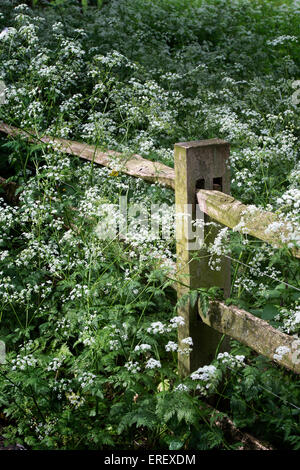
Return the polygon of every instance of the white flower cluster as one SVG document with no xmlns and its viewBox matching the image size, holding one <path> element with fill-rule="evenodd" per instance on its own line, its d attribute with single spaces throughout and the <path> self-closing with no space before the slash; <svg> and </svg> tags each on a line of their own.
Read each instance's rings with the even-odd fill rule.
<svg viewBox="0 0 300 470">
<path fill-rule="evenodd" d="M 234 355 L 227 353 L 229 352 L 225 352 L 223 353 L 219 353 L 217 357 L 217 360 L 221 362 L 223 364 L 230 367 L 234 368 L 238 368 L 244 366 L 245 356 L 241 355 Z"/>
<path fill-rule="evenodd" d="M 17 358 L 12 360 L 11 362 L 12 366 L 11 369 L 14 370 L 19 370 L 23 371 L 27 369 L 29 367 L 36 367 L 38 363 L 37 359 L 32 355 L 28 354 L 30 355 L 26 355 L 22 356 L 18 355 Z"/>
<path fill-rule="evenodd" d="M 174 389 L 174 391 L 184 392 L 188 392 L 190 390 L 188 386 L 184 384 L 181 384 L 177 385 Z"/>
<path fill-rule="evenodd" d="M 79 318 L 80 328 L 78 339 L 86 346 L 92 346 L 96 343 L 95 336 L 95 330 L 97 327 L 98 322 L 97 321 L 97 315 L 95 311 L 89 311 L 91 312 L 87 312 Z"/>
<path fill-rule="evenodd" d="M 174 316 L 170 321 L 171 327 L 173 328 L 177 328 L 179 326 L 183 326 L 185 325 L 185 321 L 183 317 L 181 316 Z"/>
<path fill-rule="evenodd" d="M 91 346 L 95 344 L 95 338 L 92 337 L 89 332 L 85 332 L 80 335 L 80 340 L 84 345 L 85 346 Z"/>
<path fill-rule="evenodd" d="M 291 349 L 289 347 L 285 346 L 281 346 L 277 348 L 273 356 L 274 360 L 278 360 L 278 361 L 282 360 L 283 356 L 291 352 Z"/>
<path fill-rule="evenodd" d="M 65 358 L 64 356 L 60 357 L 57 357 L 53 358 L 53 359 L 49 364 L 47 368 L 47 371 L 53 371 L 57 372 L 61 367 Z"/>
<path fill-rule="evenodd" d="M 212 365 L 208 365 L 201 367 L 190 375 L 190 378 L 194 381 L 201 382 L 197 384 L 196 389 L 199 390 L 202 395 L 208 395 L 215 387 L 218 381 L 218 371 L 216 367 Z"/>
<path fill-rule="evenodd" d="M 171 317 L 169 324 L 165 324 L 159 321 L 151 323 L 150 327 L 147 328 L 147 332 L 155 335 L 158 334 L 163 334 L 168 333 L 175 329 L 179 326 L 184 326 L 185 322 L 184 318 L 180 316 L 176 316 L 172 318 Z"/>
<path fill-rule="evenodd" d="M 68 400 L 75 408 L 76 409 L 83 405 L 85 402 L 85 401 L 84 397 L 80 397 L 80 395 L 75 393 L 76 392 L 71 392 L 73 393 L 67 393 L 66 396 Z"/>
<path fill-rule="evenodd" d="M 161 363 L 160 361 L 153 358 L 150 358 L 147 362 L 145 366 L 146 369 L 152 369 L 161 368 Z"/>
<path fill-rule="evenodd" d="M 57 321 L 57 325 L 55 329 L 55 331 L 63 336 L 69 336 L 71 329 L 71 321 L 66 318 L 62 318 L 62 319 Z"/>
<path fill-rule="evenodd" d="M 134 374 L 138 373 L 141 369 L 141 368 L 138 363 L 138 362 L 129 361 L 124 364 L 124 365 L 126 369 Z"/>
<path fill-rule="evenodd" d="M 201 367 L 190 375 L 191 379 L 194 380 L 198 380 L 202 381 L 207 382 L 215 377 L 217 370 L 215 366 L 211 365 L 208 365 Z"/>
<path fill-rule="evenodd" d="M 178 348 L 178 353 L 181 355 L 187 355 L 191 352 L 192 352 L 193 341 L 191 337 L 188 337 L 181 340 L 180 348 Z"/>
<path fill-rule="evenodd" d="M 111 351 L 118 350 L 118 349 L 121 345 L 119 340 L 109 340 L 110 349 Z"/>
<path fill-rule="evenodd" d="M 178 350 L 178 344 L 172 341 L 170 341 L 166 344 L 165 349 L 168 352 L 172 351 L 174 352 Z"/>
<path fill-rule="evenodd" d="M 149 328 L 147 328 L 147 332 L 155 335 L 158 334 L 163 334 L 167 332 L 168 330 L 168 326 L 159 321 L 156 322 L 153 322 Z"/>
<path fill-rule="evenodd" d="M 94 373 L 87 372 L 81 373 L 82 374 L 77 377 L 78 382 L 79 382 L 82 389 L 86 388 L 94 384 L 95 378 L 96 380 L 96 375 L 92 374 Z"/>
<path fill-rule="evenodd" d="M 109 337 L 115 338 L 118 342 L 120 345 L 120 340 L 123 341 L 127 341 L 128 339 L 128 330 L 127 332 L 128 325 L 124 322 L 122 325 L 122 329 L 117 327 L 117 325 L 115 324 L 111 324 L 110 327 L 106 327 L 104 328 L 108 328 L 111 330 L 109 334 L 111 336 Z"/>
<path fill-rule="evenodd" d="M 83 285 L 77 284 L 72 290 L 70 293 L 68 299 L 67 297 L 67 301 L 69 299 L 71 300 L 80 299 L 84 296 L 88 296 L 89 294 L 89 289 L 87 285 Z"/>
<path fill-rule="evenodd" d="M 282 308 L 280 310 L 280 315 L 278 315 L 276 319 L 278 320 L 282 320 L 282 324 L 279 329 L 287 334 L 300 333 L 300 305 L 294 305 L 296 306 L 292 309 Z"/>
<path fill-rule="evenodd" d="M 286 35 L 282 35 L 277 37 L 272 40 L 268 40 L 266 43 L 267 45 L 278 46 L 276 45 L 281 45 L 287 42 L 298 42 L 298 38 L 295 36 Z"/>
<path fill-rule="evenodd" d="M 221 259 L 222 255 L 230 253 L 229 252 L 228 242 L 229 238 L 229 231 L 228 227 L 225 227 L 220 230 L 215 238 L 213 243 L 208 248 L 209 253 L 211 254 L 211 258 L 209 259 L 209 263 L 210 269 L 217 271 L 221 271 Z"/>
<path fill-rule="evenodd" d="M 143 352 L 151 350 L 151 345 L 147 344 L 142 344 L 135 346 L 135 347 L 134 351 L 137 352 Z"/>
<path fill-rule="evenodd" d="M 54 381 L 50 381 L 49 384 L 52 390 L 57 393 L 57 398 L 62 401 L 63 396 L 65 393 L 69 393 L 69 394 L 73 393 L 72 386 L 71 387 L 72 380 L 70 379 L 61 378 L 57 379 L 57 377 Z"/>
<path fill-rule="evenodd" d="M 49 420 L 48 418 L 47 421 L 43 423 L 37 423 L 36 421 L 32 420 L 31 421 L 32 424 L 30 426 L 35 432 L 39 440 L 41 441 L 53 433 L 53 431 L 58 421 L 58 418 L 56 418 Z"/>
</svg>

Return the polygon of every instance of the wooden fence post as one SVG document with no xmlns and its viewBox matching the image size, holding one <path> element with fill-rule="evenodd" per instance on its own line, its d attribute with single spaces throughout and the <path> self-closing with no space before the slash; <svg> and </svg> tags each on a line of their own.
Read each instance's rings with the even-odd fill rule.
<svg viewBox="0 0 300 470">
<path fill-rule="evenodd" d="M 211 270 L 208 264 L 208 257 L 204 247 L 198 249 L 205 238 L 206 242 L 215 238 L 220 229 L 212 227 L 199 230 L 197 241 L 191 231 L 191 218 L 196 219 L 196 211 L 206 222 L 210 219 L 199 210 L 199 206 L 196 207 L 196 189 L 216 189 L 228 194 L 230 190 L 230 179 L 229 160 L 230 147 L 228 143 L 219 139 L 210 139 L 199 141 L 179 143 L 175 144 L 175 187 L 176 221 L 177 269 L 178 288 L 177 289 L 178 299 L 196 288 L 217 286 L 223 289 L 226 297 L 230 290 L 230 262 L 226 259 L 222 259 L 220 272 Z M 202 322 L 198 313 L 197 301 L 193 305 L 189 299 L 178 306 L 178 315 L 185 318 L 185 325 L 179 327 L 178 337 L 179 341 L 179 348 L 184 349 L 182 338 L 193 337 L 193 351 L 188 354 L 179 354 L 179 372 L 181 376 L 186 376 L 198 368 L 212 361 L 221 338 L 220 334 Z M 220 350 L 225 350 L 229 347 L 226 338 Z M 198 259 L 194 259 L 196 254 Z"/>
</svg>

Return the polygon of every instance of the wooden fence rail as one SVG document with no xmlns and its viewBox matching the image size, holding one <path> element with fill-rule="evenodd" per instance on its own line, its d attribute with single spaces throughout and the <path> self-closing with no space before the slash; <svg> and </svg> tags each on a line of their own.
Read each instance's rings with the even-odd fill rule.
<svg viewBox="0 0 300 470">
<path fill-rule="evenodd" d="M 201 220 L 215 220 L 231 228 L 240 230 L 276 246 L 281 246 L 291 240 L 291 228 L 274 214 L 251 206 L 246 206 L 229 195 L 230 191 L 229 144 L 219 139 L 213 139 L 175 144 L 175 171 L 165 165 L 148 161 L 137 155 L 127 158 L 116 152 L 109 151 L 103 152 L 91 145 L 46 136 L 38 137 L 33 131 L 27 132 L 0 122 L 0 131 L 13 137 L 22 136 L 33 143 L 38 141 L 59 146 L 59 150 L 114 169 L 116 158 L 123 163 L 120 170 L 132 176 L 139 177 L 151 182 L 159 182 L 175 190 L 175 196 L 177 216 L 185 212 L 187 206 L 191 211 L 191 217 L 196 218 L 198 202 Z M 193 338 L 194 347 L 190 355 L 179 356 L 179 371 L 182 376 L 187 375 L 202 365 L 209 364 L 214 357 L 216 349 L 226 351 L 229 347 L 229 342 L 225 340 L 219 349 L 222 334 L 232 337 L 261 354 L 296 373 L 300 373 L 300 341 L 271 327 L 268 323 L 241 309 L 218 302 L 211 302 L 207 312 L 201 311 L 201 306 L 188 301 L 178 307 L 178 314 L 184 317 L 185 325 L 179 327 L 178 336 L 179 346 L 183 339 L 189 336 Z M 231 282 L 230 277 L 230 261 L 224 257 L 221 262 L 220 271 L 215 271 L 210 268 L 208 262 L 209 257 L 203 245 L 204 240 L 212 243 L 220 231 L 215 227 L 204 228 L 197 237 L 189 232 L 187 217 L 176 217 L 177 275 L 177 291 L 179 299 L 190 291 L 199 288 L 217 286 L 223 290 L 225 299 L 229 294 Z M 300 258 L 300 249 L 295 246 L 292 250 L 293 255 Z M 8 189 L 5 181 L 0 179 L 0 184 Z M 284 350 L 285 354 L 277 354 L 280 348 Z"/>
<path fill-rule="evenodd" d="M 277 215 L 271 212 L 264 211 L 252 205 L 248 206 L 243 204 L 229 195 L 216 191 L 199 190 L 197 193 L 197 198 L 200 209 L 212 218 L 230 228 L 237 229 L 242 232 L 258 238 L 275 246 L 286 246 L 287 243 L 292 240 L 295 235 L 292 224 L 291 227 Z M 300 249 L 295 247 L 291 250 L 295 257 L 300 258 Z M 298 241 L 300 240 L 299 234 L 297 235 Z"/>
<path fill-rule="evenodd" d="M 218 301 L 210 301 L 207 313 L 202 311 L 200 299 L 199 298 L 198 307 L 199 315 L 204 323 L 214 329 L 231 337 L 248 346 L 256 352 L 277 362 L 281 365 L 295 372 L 300 373 L 300 341 L 272 327 L 265 321 L 235 306 L 230 306 Z M 285 353 L 281 355 L 277 354 L 278 348 L 285 347 Z"/>
<path fill-rule="evenodd" d="M 173 169 L 159 162 L 153 162 L 142 157 L 136 154 L 127 156 L 121 153 L 109 150 L 103 151 L 95 146 L 87 144 L 50 136 L 38 136 L 34 130 L 25 131 L 9 125 L 0 121 L 0 131 L 13 137 L 22 137 L 31 142 L 39 142 L 52 145 L 59 149 L 62 152 L 79 157 L 99 165 L 114 169 L 118 166 L 120 172 L 123 172 L 131 176 L 141 178 L 150 182 L 158 182 L 170 188 L 174 189 L 174 182 L 175 174 Z"/>
</svg>

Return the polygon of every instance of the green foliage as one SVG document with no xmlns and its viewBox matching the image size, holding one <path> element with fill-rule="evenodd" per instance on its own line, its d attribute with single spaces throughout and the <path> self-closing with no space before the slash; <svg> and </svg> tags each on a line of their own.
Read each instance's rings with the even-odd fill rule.
<svg viewBox="0 0 300 470">
<path fill-rule="evenodd" d="M 176 297 L 170 288 L 173 274 L 165 280 L 174 256 L 174 231 L 168 240 L 153 240 L 143 234 L 122 243 L 115 238 L 102 241 L 96 234 L 103 204 L 117 204 L 122 194 L 130 204 L 143 201 L 146 205 L 175 202 L 173 191 L 122 175 L 117 158 L 114 172 L 63 154 L 50 145 L 0 138 L 0 175 L 18 184 L 19 206 L 10 206 L 0 197 L 0 337 L 7 345 L 7 363 L 0 366 L 0 408 L 7 420 L 5 435 L 9 442 L 21 442 L 34 449 L 100 449 L 117 448 L 160 449 L 234 449 L 237 445 L 227 441 L 221 428 L 216 425 L 223 413 L 230 415 L 237 426 L 273 443 L 277 448 L 299 449 L 299 387 L 294 376 L 235 342 L 229 355 L 216 354 L 215 360 L 183 380 L 177 374 L 177 332 Z M 190 0 L 33 1 L 33 9 L 23 7 L 23 2 L 3 0 L 0 18 L 0 76 L 7 86 L 7 105 L 0 107 L 0 119 L 16 126 L 59 137 L 90 142 L 99 149 L 115 149 L 129 156 L 136 152 L 149 159 L 173 165 L 173 142 L 219 137 L 231 142 L 232 193 L 237 199 L 277 212 L 294 225 L 299 217 L 299 111 L 292 102 L 293 82 L 299 78 L 300 64 L 296 46 L 299 39 L 296 3 L 258 0 Z M 230 239 L 210 245 L 210 268 L 217 269 L 222 253 L 232 259 L 232 293 L 227 302 L 235 302 L 286 333 L 299 333 L 299 267 L 288 250 L 276 250 L 245 235 L 233 232 Z M 223 298 L 217 288 L 194 290 L 179 300 L 195 306 L 199 297 L 204 314 L 210 300 Z M 157 259 L 164 259 L 166 266 L 157 268 Z M 222 413 L 213 413 L 207 399 Z M 116 212 L 111 208 L 110 219 L 116 220 Z"/>
<path fill-rule="evenodd" d="M 235 424 L 239 427 L 255 430 L 256 437 L 273 443 L 279 449 L 285 448 L 285 445 L 291 445 L 294 449 L 299 448 L 299 386 L 293 380 L 293 376 L 289 373 L 282 374 L 281 371 L 272 367 L 269 361 L 259 356 L 251 364 L 247 366 L 241 371 L 232 372 L 235 376 L 235 381 L 232 376 L 223 391 L 223 396 L 225 396 L 230 400 L 230 404 Z M 284 443 L 279 436 L 283 436 Z"/>
</svg>

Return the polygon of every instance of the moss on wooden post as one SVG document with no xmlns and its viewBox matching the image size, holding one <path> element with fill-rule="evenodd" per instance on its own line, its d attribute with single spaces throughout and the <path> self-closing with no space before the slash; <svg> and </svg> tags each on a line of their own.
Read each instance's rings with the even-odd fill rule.
<svg viewBox="0 0 300 470">
<path fill-rule="evenodd" d="M 178 315 L 185 318 L 185 325 L 179 327 L 179 347 L 183 349 L 182 338 L 192 337 L 194 345 L 191 353 L 187 355 L 179 355 L 179 371 L 182 376 L 188 375 L 202 365 L 209 364 L 214 356 L 222 335 L 203 323 L 199 317 L 197 305 L 192 305 L 190 299 L 186 299 L 186 294 L 196 288 L 217 286 L 223 289 L 227 296 L 230 288 L 230 265 L 227 259 L 222 260 L 221 271 L 214 271 L 209 268 L 207 253 L 201 245 L 205 237 L 206 241 L 214 239 L 218 230 L 214 229 L 208 233 L 207 228 L 199 229 L 196 238 L 191 232 L 191 220 L 196 214 L 196 188 L 211 189 L 216 187 L 228 194 L 230 190 L 230 174 L 228 165 L 229 151 L 229 144 L 219 139 L 211 139 L 202 141 L 179 143 L 175 144 L 175 191 L 176 213 L 177 274 L 178 284 L 178 299 L 184 296 L 184 302 L 178 306 Z M 204 218 L 204 214 L 199 212 L 197 217 Z M 226 340 L 222 349 L 226 349 Z"/>
</svg>

